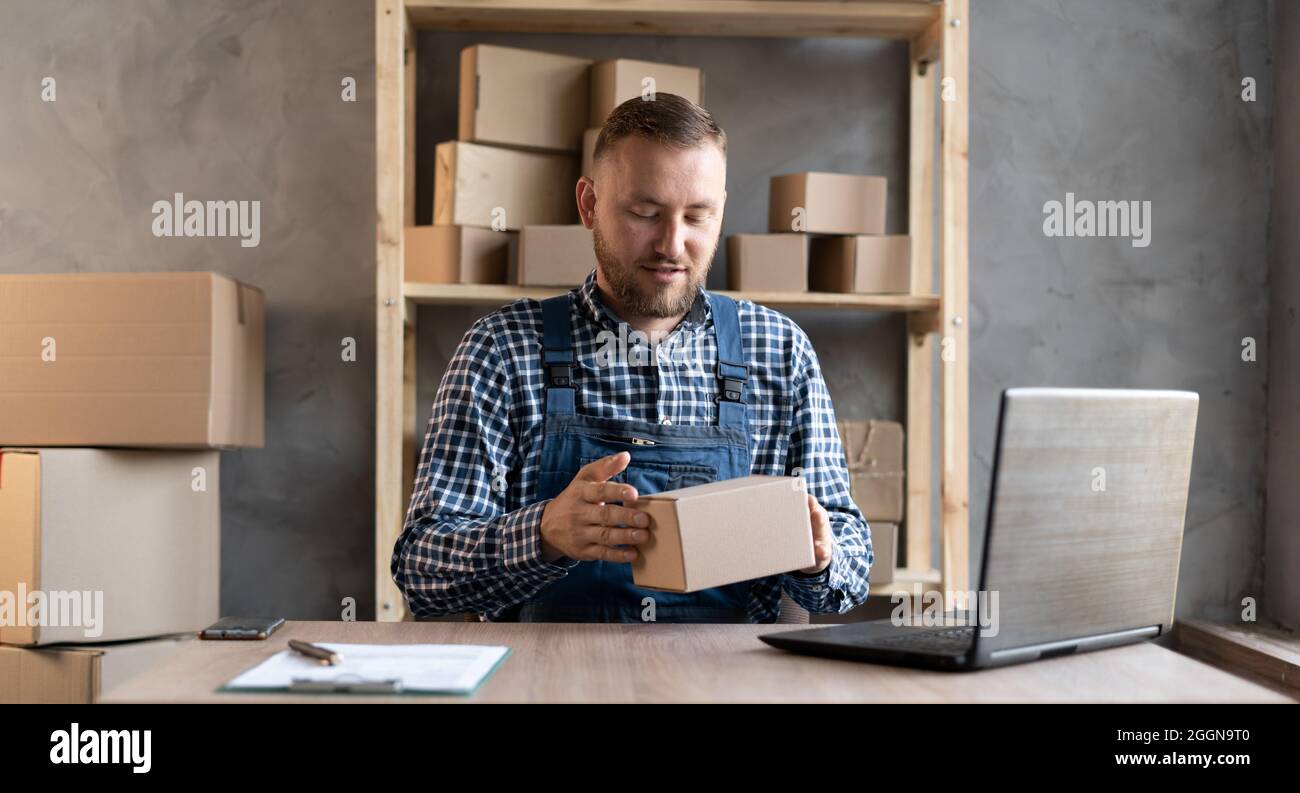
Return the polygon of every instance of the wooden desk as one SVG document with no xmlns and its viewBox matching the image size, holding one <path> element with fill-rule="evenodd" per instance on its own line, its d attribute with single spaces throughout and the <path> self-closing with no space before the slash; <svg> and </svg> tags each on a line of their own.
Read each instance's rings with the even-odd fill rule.
<svg viewBox="0 0 1300 793">
<path fill-rule="evenodd" d="M 932 672 L 794 655 L 766 646 L 756 636 L 797 627 L 766 625 L 531 624 L 428 622 L 291 622 L 266 641 L 192 641 L 151 670 L 109 692 L 104 702 L 412 702 L 976 702 L 1137 701 L 1294 702 L 1287 696 L 1151 643 L 972 673 Z M 513 652 L 473 696 L 395 696 L 373 697 L 296 694 L 217 694 L 216 688 L 275 652 L 286 648 L 289 639 L 358 643 L 472 643 L 510 646 Z"/>
</svg>

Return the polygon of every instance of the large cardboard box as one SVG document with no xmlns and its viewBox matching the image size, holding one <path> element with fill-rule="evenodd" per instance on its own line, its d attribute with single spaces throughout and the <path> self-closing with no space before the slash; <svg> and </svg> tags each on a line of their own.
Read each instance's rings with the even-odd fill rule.
<svg viewBox="0 0 1300 793">
<path fill-rule="evenodd" d="M 220 545 L 219 452 L 60 448 L 28 449 L 0 448 L 0 643 L 25 645 L 117 641 L 199 630 L 218 618 Z"/>
<path fill-rule="evenodd" d="M 727 288 L 731 290 L 764 291 L 806 291 L 808 287 L 809 261 L 809 235 L 793 233 L 739 234 L 728 236 L 727 245 L 728 263 Z"/>
<path fill-rule="evenodd" d="M 651 541 L 638 546 L 640 552 L 632 565 L 634 583 L 639 587 L 674 592 L 690 592 L 788 572 L 815 565 L 815 558 L 805 490 L 801 478 L 753 475 L 639 497 L 635 507 L 651 515 Z"/>
<path fill-rule="evenodd" d="M 769 231 L 835 234 L 884 234 L 887 190 L 887 180 L 883 177 L 832 173 L 804 172 L 771 177 L 769 191 Z M 796 219 L 802 220 L 802 228 L 795 225 Z M 797 216 L 795 209 L 803 209 Z"/>
<path fill-rule="evenodd" d="M 819 291 L 849 293 L 908 293 L 910 289 L 910 238 L 905 235 L 858 235 L 838 237 L 816 237 L 811 242 L 809 283 L 812 290 Z"/>
<path fill-rule="evenodd" d="M 465 226 L 414 226 L 404 228 L 404 280 L 408 282 L 443 284 L 504 284 L 506 280 L 510 249 L 517 237 L 517 232 L 501 231 Z"/>
<path fill-rule="evenodd" d="M 198 641 L 192 635 L 99 645 L 29 648 L 0 645 L 0 704 L 92 704 L 124 682 L 147 672 L 190 641 Z"/>
<path fill-rule="evenodd" d="M 576 154 L 545 154 L 453 141 L 437 144 L 435 149 L 436 167 L 433 224 L 472 226 L 501 230 L 518 230 L 527 225 L 576 223 L 578 216 L 574 192 L 580 163 Z"/>
<path fill-rule="evenodd" d="M 902 425 L 896 422 L 875 420 L 863 421 L 841 421 L 837 425 L 846 457 L 853 499 L 868 521 L 902 522 L 904 503 L 904 431 Z"/>
<path fill-rule="evenodd" d="M 0 445 L 48 445 L 177 447 L 262 446 L 264 442 L 264 297 L 260 290 L 213 272 L 0 275 Z"/>
<path fill-rule="evenodd" d="M 478 44 L 461 50 L 458 125 L 458 137 L 461 141 L 549 150 L 578 152 L 589 112 L 590 60 L 568 56 L 508 47 Z"/>
<path fill-rule="evenodd" d="M 597 264 L 591 230 L 580 224 L 576 225 L 528 225 L 521 230 L 516 268 L 512 274 L 511 283 L 526 286 L 551 286 L 572 287 L 581 284 Z"/>
<path fill-rule="evenodd" d="M 648 89 L 647 80 L 653 80 L 653 93 L 669 93 L 678 95 L 701 106 L 704 100 L 704 76 L 701 70 L 691 67 L 627 59 L 615 59 L 596 63 L 590 70 L 591 93 L 589 126 L 601 127 L 610 113 L 620 104 L 630 99 L 643 96 Z"/>
<path fill-rule="evenodd" d="M 594 153 L 595 147 L 601 128 L 598 127 L 585 130 L 583 137 L 581 167 L 580 175 L 591 178 L 594 164 Z"/>
</svg>

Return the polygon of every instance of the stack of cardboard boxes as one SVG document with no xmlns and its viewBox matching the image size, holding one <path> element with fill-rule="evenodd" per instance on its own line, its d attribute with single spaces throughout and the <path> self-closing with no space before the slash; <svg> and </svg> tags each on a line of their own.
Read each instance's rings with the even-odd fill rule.
<svg viewBox="0 0 1300 793">
<path fill-rule="evenodd" d="M 870 526 L 875 558 L 871 576 L 872 583 L 892 583 L 897 564 L 898 527 L 902 520 L 905 500 L 904 475 L 904 428 L 900 423 L 880 420 L 856 421 L 839 420 L 837 425 L 846 459 L 852 497 Z"/>
<path fill-rule="evenodd" d="M 87 702 L 176 648 L 183 638 L 218 619 L 220 574 L 219 447 L 261 447 L 264 440 L 264 297 L 259 290 L 215 273 L 115 274 L 0 275 L 0 702 Z"/>
<path fill-rule="evenodd" d="M 910 291 L 910 244 L 907 235 L 885 235 L 887 180 L 883 177 L 833 173 L 807 172 L 775 176 L 770 180 L 768 234 L 736 234 L 728 237 L 728 289 L 754 291 L 818 291 L 851 293 L 904 294 Z"/>
<path fill-rule="evenodd" d="M 461 52 L 457 140 L 437 143 L 433 225 L 405 228 L 405 281 L 427 283 L 509 283 L 528 286 L 575 286 L 596 266 L 591 232 L 579 223 L 574 192 L 579 173 L 588 174 L 596 137 L 608 113 L 625 100 L 655 92 L 674 93 L 701 104 L 703 100 L 703 74 L 695 68 L 622 59 L 598 62 L 569 56 L 491 45 L 472 45 Z"/>
</svg>

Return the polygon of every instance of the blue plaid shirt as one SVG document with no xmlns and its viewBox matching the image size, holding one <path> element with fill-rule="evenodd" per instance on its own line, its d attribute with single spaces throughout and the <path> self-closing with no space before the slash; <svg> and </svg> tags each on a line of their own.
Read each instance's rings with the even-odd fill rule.
<svg viewBox="0 0 1300 793">
<path fill-rule="evenodd" d="M 545 400 L 541 366 L 542 316 L 540 302 L 522 298 L 473 323 L 447 367 L 432 409 L 404 529 L 394 547 L 390 569 L 414 616 L 427 617 L 476 612 L 489 620 L 533 596 L 579 563 L 566 557 L 547 563 L 540 553 L 540 518 L 547 501 L 537 499 Z M 809 491 L 829 513 L 836 541 L 831 564 L 817 576 L 785 573 L 753 581 L 746 612 L 753 623 L 776 621 L 783 589 L 804 608 L 817 613 L 844 613 L 867 599 L 873 554 L 869 528 L 850 496 L 848 475 L 831 401 L 809 338 L 790 318 L 763 306 L 740 300 L 739 317 L 749 375 L 747 401 L 754 450 L 751 474 L 803 475 Z M 637 354 L 627 328 L 600 301 L 593 271 L 578 289 L 572 306 L 576 411 L 587 415 L 686 425 L 711 425 L 717 422 L 716 344 L 708 301 L 700 295 L 682 322 L 664 341 Z"/>
</svg>

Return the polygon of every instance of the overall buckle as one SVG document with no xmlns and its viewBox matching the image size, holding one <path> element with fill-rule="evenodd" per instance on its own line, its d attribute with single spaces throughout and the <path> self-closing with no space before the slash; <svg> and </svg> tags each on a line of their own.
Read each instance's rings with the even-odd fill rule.
<svg viewBox="0 0 1300 793">
<path fill-rule="evenodd" d="M 572 366 L 568 364 L 549 364 L 547 368 L 549 384 L 554 387 L 572 387 Z"/>
<path fill-rule="evenodd" d="M 744 383 L 743 380 L 727 377 L 721 377 L 721 390 L 720 399 L 733 402 L 740 402 Z"/>
</svg>

